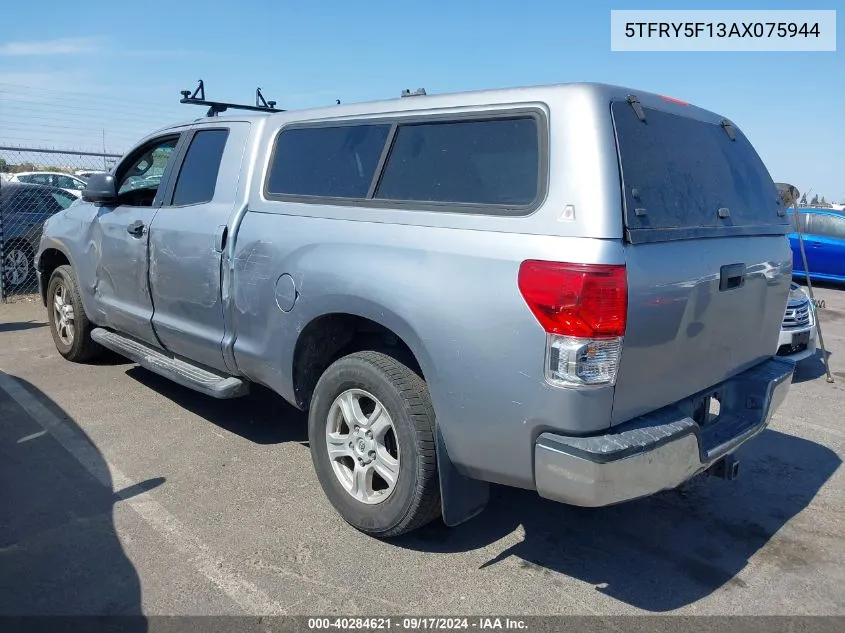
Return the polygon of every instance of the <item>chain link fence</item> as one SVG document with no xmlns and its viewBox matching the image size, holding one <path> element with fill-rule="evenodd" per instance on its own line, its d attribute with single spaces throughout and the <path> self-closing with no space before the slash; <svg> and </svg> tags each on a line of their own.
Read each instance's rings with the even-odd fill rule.
<svg viewBox="0 0 845 633">
<path fill-rule="evenodd" d="M 34 257 L 38 247 L 44 222 L 52 215 L 69 206 L 79 199 L 88 177 L 95 172 L 110 171 L 119 155 L 102 153 L 49 150 L 35 148 L 0 146 L 0 302 L 8 302 L 36 294 L 38 290 L 34 264 Z"/>
</svg>

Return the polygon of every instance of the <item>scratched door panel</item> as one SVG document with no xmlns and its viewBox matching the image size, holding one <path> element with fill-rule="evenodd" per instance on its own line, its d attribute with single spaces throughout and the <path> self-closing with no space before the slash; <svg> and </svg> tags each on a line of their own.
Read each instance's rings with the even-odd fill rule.
<svg viewBox="0 0 845 633">
<path fill-rule="evenodd" d="M 171 352 L 212 368 L 226 370 L 222 350 L 224 331 L 224 315 L 221 294 L 221 258 L 230 230 L 230 222 L 241 196 L 239 173 L 250 128 L 249 122 L 229 122 L 205 124 L 194 129 L 178 172 L 172 194 L 155 218 L 150 230 L 150 289 L 154 307 L 153 326 L 160 341 Z"/>
<path fill-rule="evenodd" d="M 147 252 L 150 227 L 160 205 L 170 168 L 176 156 L 180 135 L 176 133 L 153 140 L 128 156 L 116 171 L 119 199 L 116 205 L 98 207 L 96 219 L 92 222 L 89 250 L 96 254 L 95 276 L 93 294 L 102 310 L 104 325 L 147 342 L 156 343 L 151 321 L 153 312 L 147 275 L 148 269 Z"/>
</svg>

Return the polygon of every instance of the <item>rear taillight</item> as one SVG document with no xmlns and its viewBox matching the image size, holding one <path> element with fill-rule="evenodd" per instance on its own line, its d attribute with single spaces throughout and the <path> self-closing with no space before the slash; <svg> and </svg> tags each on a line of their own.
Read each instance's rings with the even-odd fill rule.
<svg viewBox="0 0 845 633">
<path fill-rule="evenodd" d="M 615 384 L 627 316 L 627 279 L 625 266 L 582 264 L 529 260 L 521 264 L 517 284 L 528 306 L 548 335 L 545 374 L 548 382 L 562 386 L 599 385 Z"/>
</svg>

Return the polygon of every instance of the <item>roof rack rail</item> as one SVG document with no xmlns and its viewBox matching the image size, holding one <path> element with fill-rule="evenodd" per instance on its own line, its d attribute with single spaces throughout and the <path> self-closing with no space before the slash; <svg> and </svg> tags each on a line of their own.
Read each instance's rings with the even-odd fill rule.
<svg viewBox="0 0 845 633">
<path fill-rule="evenodd" d="M 276 102 L 265 100 L 260 88 L 256 88 L 255 105 L 239 104 L 206 100 L 203 80 L 199 79 L 197 87 L 192 94 L 190 90 L 185 90 L 181 91 L 182 98 L 179 103 L 187 104 L 209 106 L 206 116 L 211 117 L 216 116 L 229 109 L 268 112 L 283 112 L 286 110 L 275 108 Z"/>
</svg>

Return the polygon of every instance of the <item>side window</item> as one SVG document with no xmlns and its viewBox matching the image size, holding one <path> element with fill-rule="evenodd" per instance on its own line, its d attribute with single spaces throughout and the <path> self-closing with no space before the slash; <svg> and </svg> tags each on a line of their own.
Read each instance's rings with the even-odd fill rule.
<svg viewBox="0 0 845 633">
<path fill-rule="evenodd" d="M 159 139 L 143 147 L 128 158 L 126 163 L 120 165 L 116 171 L 116 178 L 118 185 L 119 204 L 134 206 L 151 206 L 157 193 L 160 180 L 168 164 L 172 159 L 174 151 L 179 139 L 179 134 Z"/>
<path fill-rule="evenodd" d="M 26 183 L 32 183 L 33 181 L 33 176 L 31 175 L 25 175 L 21 176 L 18 176 L 18 181 Z"/>
<path fill-rule="evenodd" d="M 539 166 L 540 154 L 536 119 L 527 117 L 470 121 L 440 122 L 400 125 L 375 195 L 379 199 L 406 201 L 465 203 L 487 205 L 524 206 L 532 203 L 539 194 Z"/>
<path fill-rule="evenodd" d="M 55 193 L 48 190 L 41 191 L 31 191 L 23 192 L 17 197 L 15 206 L 20 213 L 35 216 L 49 216 L 69 206 L 73 201 L 72 199 L 68 200 L 66 204 L 62 203 L 58 196 Z M 68 198 L 72 197 L 68 194 L 64 194 Z"/>
<path fill-rule="evenodd" d="M 72 178 L 68 176 L 56 176 L 56 186 L 65 189 L 69 189 L 78 190 L 82 188 L 79 182 Z"/>
<path fill-rule="evenodd" d="M 811 224 L 811 233 L 819 236 L 845 240 L 845 217 L 839 217 L 834 215 L 822 214 L 816 214 L 812 216 Z"/>
<path fill-rule="evenodd" d="M 366 198 L 390 129 L 389 124 L 361 124 L 329 127 L 294 128 L 285 130 L 278 137 L 269 171 L 266 191 L 270 194 L 357 198 Z"/>
<path fill-rule="evenodd" d="M 220 129 L 202 130 L 195 134 L 187 151 L 176 184 L 171 205 L 178 206 L 196 204 L 208 202 L 213 198 L 223 153 L 228 135 L 228 130 Z"/>
<path fill-rule="evenodd" d="M 50 194 L 53 199 L 59 205 L 61 209 L 66 209 L 78 199 L 64 191 L 55 191 Z"/>
</svg>

